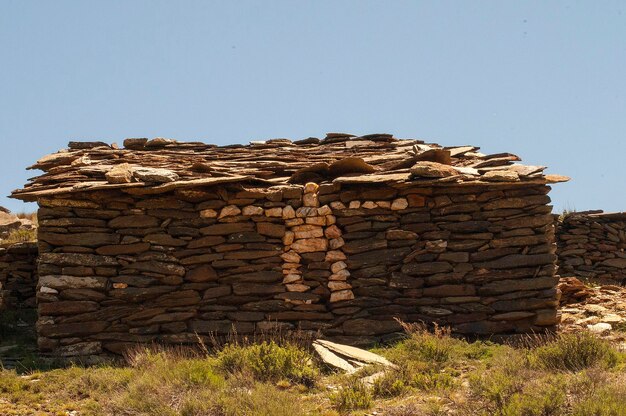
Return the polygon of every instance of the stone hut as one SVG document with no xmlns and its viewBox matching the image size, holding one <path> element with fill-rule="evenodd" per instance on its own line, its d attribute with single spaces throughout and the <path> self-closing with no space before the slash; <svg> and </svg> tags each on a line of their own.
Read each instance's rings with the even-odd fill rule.
<svg viewBox="0 0 626 416">
<path fill-rule="evenodd" d="M 329 134 L 323 139 L 312 138 L 296 141 L 277 139 L 226 146 L 162 139 L 126 139 L 123 148 L 100 142 L 71 142 L 68 149 L 44 157 L 30 168 L 45 171 L 11 196 L 39 203 L 39 279 L 37 291 L 39 348 L 57 356 L 117 354 L 134 343 L 195 343 L 200 336 L 300 328 L 343 342 L 362 344 L 384 339 L 401 329 L 396 319 L 446 325 L 459 333 L 475 335 L 520 333 L 551 329 L 559 322 L 554 229 L 548 185 L 568 178 L 543 174 L 544 167 L 518 164 L 519 158 L 509 153 L 486 155 L 473 146 L 447 147 L 380 134 L 357 137 L 345 134 Z"/>
</svg>

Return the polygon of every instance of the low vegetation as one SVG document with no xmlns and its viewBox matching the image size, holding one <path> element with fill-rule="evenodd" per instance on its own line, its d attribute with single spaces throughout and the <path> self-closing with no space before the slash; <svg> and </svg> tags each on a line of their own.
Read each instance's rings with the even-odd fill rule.
<svg viewBox="0 0 626 416">
<path fill-rule="evenodd" d="M 3 370 L 0 374 L 0 415 L 58 414 L 95 415 L 269 415 L 363 415 L 376 411 L 380 414 L 396 416 L 416 415 L 577 416 L 626 416 L 626 374 L 624 370 L 624 354 L 609 342 L 585 333 L 527 339 L 520 347 L 481 341 L 471 342 L 455 338 L 446 330 L 439 328 L 429 331 L 417 325 L 406 325 L 407 338 L 393 345 L 373 349 L 395 363 L 397 368 L 366 367 L 351 375 L 336 373 L 321 364 L 306 346 L 283 339 L 277 340 L 265 339 L 247 343 L 228 343 L 217 350 L 142 349 L 129 354 L 124 365 L 106 365 L 84 368 L 79 366 L 50 370 Z"/>
<path fill-rule="evenodd" d="M 37 229 L 27 229 L 21 228 L 10 232 L 7 237 L 1 240 L 2 245 L 10 245 L 18 243 L 29 242 L 36 241 L 37 237 Z"/>
<path fill-rule="evenodd" d="M 20 213 L 15 214 L 18 218 L 30 220 L 33 224 L 33 228 L 20 228 L 13 230 L 4 238 L 0 239 L 0 244 L 4 246 L 19 243 L 37 241 L 37 230 L 36 228 L 38 223 L 37 214 L 33 213 L 20 212 Z"/>
</svg>

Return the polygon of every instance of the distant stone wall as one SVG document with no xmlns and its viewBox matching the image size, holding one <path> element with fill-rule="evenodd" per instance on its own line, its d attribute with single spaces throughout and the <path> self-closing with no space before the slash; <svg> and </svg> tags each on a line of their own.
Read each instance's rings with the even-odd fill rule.
<svg viewBox="0 0 626 416">
<path fill-rule="evenodd" d="M 210 334 L 245 334 L 277 328 L 315 331 L 344 342 L 363 343 L 379 341 L 401 329 L 395 318 L 450 326 L 463 334 L 520 333 L 550 329 L 559 321 L 554 228 L 547 185 L 440 186 L 436 187 L 340 184 L 306 184 L 257 189 L 235 185 L 198 189 L 181 189 L 162 195 L 142 195 L 143 189 L 74 194 L 66 199 L 40 199 L 38 319 L 39 349 L 60 356 L 120 353 L 135 343 L 196 343 L 198 335 L 208 341 Z"/>
<path fill-rule="evenodd" d="M 600 211 L 568 214 L 560 220 L 558 226 L 557 238 L 560 274 L 564 276 L 575 276 L 586 278 L 608 279 L 621 283 L 626 282 L 626 213 L 605 214 Z"/>
<path fill-rule="evenodd" d="M 11 308 L 35 308 L 35 299 L 37 280 L 38 280 L 36 263 L 37 257 L 37 243 L 18 243 L 5 247 L 0 247 L 0 310 Z"/>
</svg>

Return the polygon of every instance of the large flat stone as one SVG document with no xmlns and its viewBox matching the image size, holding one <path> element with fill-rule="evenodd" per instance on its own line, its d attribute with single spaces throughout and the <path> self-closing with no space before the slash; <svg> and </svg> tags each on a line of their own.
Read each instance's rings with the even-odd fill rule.
<svg viewBox="0 0 626 416">
<path fill-rule="evenodd" d="M 41 287 L 43 286 L 59 290 L 66 289 L 89 289 L 104 290 L 106 287 L 108 278 L 102 277 L 80 277 L 60 275 L 46 275 L 39 278 L 38 286 Z"/>
<path fill-rule="evenodd" d="M 84 246 L 89 247 L 119 244 L 121 237 L 119 234 L 93 232 L 91 233 L 71 233 L 65 234 L 59 233 L 45 232 L 39 231 L 38 236 L 39 240 L 52 245 L 61 246 Z"/>
<path fill-rule="evenodd" d="M 447 262 L 411 262 L 402 266 L 402 273 L 412 276 L 421 276 L 450 272 L 453 270 L 453 266 Z"/>
<path fill-rule="evenodd" d="M 154 217 L 146 215 L 130 215 L 126 216 L 120 216 L 113 219 L 109 221 L 108 225 L 113 228 L 149 228 L 158 227 L 160 223 L 158 219 Z"/>
<path fill-rule="evenodd" d="M 503 269 L 534 266 L 540 266 L 552 264 L 557 260 L 556 255 L 547 253 L 545 254 L 535 254 L 533 255 L 529 254 L 525 255 L 521 254 L 513 254 L 494 260 L 477 264 L 476 267 L 490 269 Z"/>
<path fill-rule="evenodd" d="M 551 276 L 547 276 L 545 277 L 530 278 L 513 280 L 504 280 L 491 282 L 479 287 L 478 292 L 481 295 L 494 295 L 506 293 L 512 293 L 520 291 L 524 291 L 554 288 L 558 283 L 558 278 Z"/>
<path fill-rule="evenodd" d="M 246 222 L 241 222 L 237 223 L 231 223 L 217 224 L 206 227 L 200 229 L 200 232 L 204 235 L 227 235 L 237 233 L 246 232 L 250 232 L 254 231 L 254 223 Z"/>
<path fill-rule="evenodd" d="M 119 262 L 113 257 L 99 255 L 76 253 L 41 253 L 39 257 L 40 263 L 52 264 L 58 266 L 84 266 L 88 267 L 109 266 L 113 267 L 115 266 L 119 266 Z"/>
</svg>

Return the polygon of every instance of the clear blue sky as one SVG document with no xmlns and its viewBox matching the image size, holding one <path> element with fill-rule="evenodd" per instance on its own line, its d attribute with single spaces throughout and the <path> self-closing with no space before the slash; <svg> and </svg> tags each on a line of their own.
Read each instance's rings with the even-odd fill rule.
<svg viewBox="0 0 626 416">
<path fill-rule="evenodd" d="M 520 155 L 526 163 L 549 165 L 549 172 L 572 176 L 572 182 L 553 186 L 554 208 L 626 210 L 626 3 L 622 1 L 317 1 L 50 1 L 0 0 L 0 204 L 14 210 L 35 209 L 4 197 L 36 173 L 23 169 L 45 154 L 64 148 L 69 140 L 94 139 L 120 143 L 126 137 L 163 137 L 197 140 L 223 144 L 278 137 L 299 138 L 323 135 L 330 130 L 363 134 L 389 131 L 397 136 L 422 138 L 446 145 L 475 144 L 488 153 L 509 151 Z"/>
</svg>

